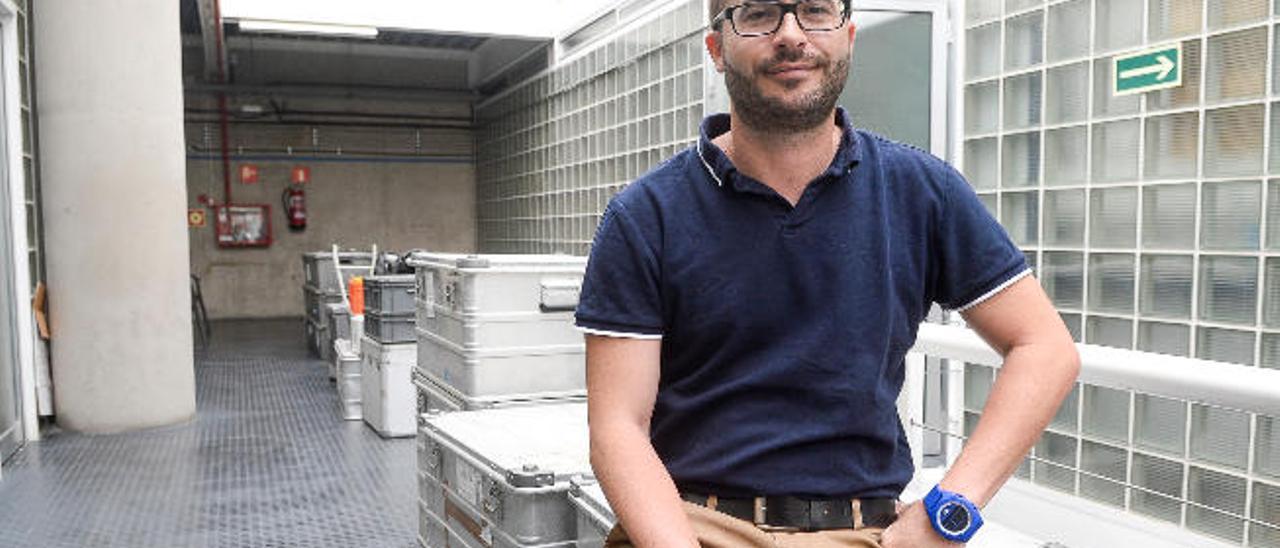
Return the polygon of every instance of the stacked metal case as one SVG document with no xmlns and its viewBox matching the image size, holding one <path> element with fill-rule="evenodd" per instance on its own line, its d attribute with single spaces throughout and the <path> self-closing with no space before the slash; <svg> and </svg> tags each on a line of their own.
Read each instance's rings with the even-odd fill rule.
<svg viewBox="0 0 1280 548">
<path fill-rule="evenodd" d="M 577 533 L 577 515 L 568 498 L 571 479 L 590 474 L 585 403 L 567 403 L 450 413 L 421 414 L 418 439 L 419 463 L 419 544 L 428 548 L 459 547 L 472 548 L 573 547 Z"/>
<path fill-rule="evenodd" d="M 337 264 L 334 263 L 334 253 L 326 251 L 304 253 L 302 257 L 304 277 L 304 331 L 308 347 L 313 354 L 328 360 L 332 347 L 330 342 L 334 337 L 329 333 L 330 328 L 324 317 L 325 305 L 342 302 L 342 285 L 362 267 L 369 268 L 373 263 L 373 254 L 366 252 L 341 252 L 337 254 Z M 342 267 L 342 276 L 338 273 Z"/>
<path fill-rule="evenodd" d="M 368 276 L 364 282 L 364 336 L 361 342 L 363 418 L 372 428 L 384 437 L 412 437 L 416 431 L 416 399 L 411 377 L 416 357 L 417 342 L 413 334 L 415 289 L 414 276 L 410 275 Z"/>
<path fill-rule="evenodd" d="M 417 253 L 407 261 L 416 268 L 416 331 L 418 350 L 416 382 L 418 386 L 420 410 L 465 410 L 580 400 L 585 397 L 584 344 L 582 335 L 572 327 L 586 260 L 582 257 L 547 255 L 469 255 Z"/>
<path fill-rule="evenodd" d="M 416 343 L 382 343 L 367 334 L 361 338 L 361 386 L 362 414 L 365 422 L 383 437 L 413 437 L 416 431 L 416 398 L 411 378 L 416 352 Z"/>
<path fill-rule="evenodd" d="M 328 359 L 328 352 L 324 347 L 327 341 L 331 341 L 328 321 L 325 318 L 324 313 L 328 306 L 334 304 L 340 304 L 342 299 L 340 294 L 325 294 L 308 286 L 303 288 L 306 307 L 306 315 L 304 321 L 305 334 L 308 347 L 312 354 L 323 359 Z"/>
<path fill-rule="evenodd" d="M 324 314 L 331 338 L 335 340 L 340 339 L 352 340 L 350 329 L 350 310 L 348 306 L 340 302 L 326 305 L 326 310 Z"/>
<path fill-rule="evenodd" d="M 360 354 L 354 341 L 344 338 L 333 341 L 334 349 L 333 361 L 336 371 L 335 376 L 341 415 L 346 420 L 362 420 L 362 366 Z"/>
<path fill-rule="evenodd" d="M 590 547 L 595 548 L 603 546 L 605 540 L 616 523 L 616 518 L 601 488 L 593 477 L 573 478 L 568 495 L 570 502 L 574 508 L 577 516 L 576 537 L 576 546 L 580 548 Z"/>
<path fill-rule="evenodd" d="M 332 351 L 336 347 L 332 346 L 339 340 L 353 341 L 350 331 L 351 315 L 348 306 L 340 302 L 324 305 L 322 316 L 325 328 L 322 332 L 324 340 L 320 342 Z M 330 379 L 339 380 L 339 357 L 333 352 L 322 356 L 330 366 L 329 375 Z"/>
</svg>

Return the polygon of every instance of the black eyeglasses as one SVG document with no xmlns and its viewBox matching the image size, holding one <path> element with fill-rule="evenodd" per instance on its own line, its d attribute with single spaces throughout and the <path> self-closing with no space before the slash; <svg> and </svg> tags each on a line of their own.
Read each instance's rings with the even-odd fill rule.
<svg viewBox="0 0 1280 548">
<path fill-rule="evenodd" d="M 726 8 L 712 20 L 712 27 L 719 30 L 724 21 L 728 20 L 736 34 L 743 37 L 755 37 L 773 34 L 779 29 L 786 14 L 790 13 L 794 15 L 799 26 L 803 31 L 814 32 L 831 31 L 843 26 L 849 15 L 844 2 L 837 0 L 803 0 L 799 2 L 786 4 L 777 2 L 751 1 Z"/>
</svg>

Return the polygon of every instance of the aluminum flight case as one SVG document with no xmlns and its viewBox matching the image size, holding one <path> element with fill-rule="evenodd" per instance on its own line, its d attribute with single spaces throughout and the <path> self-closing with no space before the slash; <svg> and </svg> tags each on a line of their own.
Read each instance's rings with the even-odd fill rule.
<svg viewBox="0 0 1280 548">
<path fill-rule="evenodd" d="M 350 329 L 350 311 L 346 304 L 339 302 L 325 305 L 324 318 L 329 328 L 329 336 L 333 339 L 343 339 L 352 340 Z"/>
<path fill-rule="evenodd" d="M 323 328 L 319 345 L 322 350 L 319 355 L 330 365 L 330 379 L 337 379 L 336 360 L 334 353 L 334 342 L 339 339 L 350 339 L 349 327 L 350 327 L 349 310 L 345 304 L 340 302 L 324 305 L 322 309 L 322 316 L 320 324 Z"/>
<path fill-rule="evenodd" d="M 461 394 L 473 398 L 497 397 L 529 399 L 581 395 L 585 391 L 584 338 L 573 326 L 573 312 L 576 307 L 586 263 L 585 257 L 557 255 L 468 255 L 417 253 L 407 261 L 417 269 L 417 314 L 418 366 Z"/>
<path fill-rule="evenodd" d="M 360 355 L 355 349 L 353 341 L 346 339 L 338 339 L 333 342 L 334 348 L 333 362 L 336 370 L 336 383 L 341 414 L 344 420 L 362 420 L 362 368 Z"/>
<path fill-rule="evenodd" d="M 565 396 L 540 397 L 534 398 L 502 397 L 477 398 L 468 396 L 457 391 L 429 373 L 415 367 L 412 374 L 412 381 L 417 391 L 417 409 L 419 413 L 467 411 L 528 405 L 542 405 L 581 402 L 585 402 L 585 394 L 576 394 Z"/>
<path fill-rule="evenodd" d="M 318 325 L 316 321 L 309 317 L 304 317 L 303 321 L 304 329 L 304 341 L 308 351 L 311 355 L 318 356 L 320 351 L 317 346 L 318 334 Z"/>
<path fill-rule="evenodd" d="M 343 279 L 339 282 L 338 272 L 333 263 L 333 253 L 328 250 L 303 253 L 304 283 L 324 293 L 334 293 L 341 294 L 341 288 L 339 284 L 346 284 L 350 277 L 354 276 L 355 269 L 344 275 Z M 345 268 L 361 266 L 367 267 L 372 265 L 374 259 L 372 254 L 368 252 L 338 252 L 338 263 Z"/>
<path fill-rule="evenodd" d="M 325 306 L 332 304 L 342 303 L 342 294 L 338 291 L 326 292 L 310 285 L 303 286 L 305 312 L 305 316 L 321 323 L 324 319 Z"/>
<path fill-rule="evenodd" d="M 318 357 L 323 360 L 328 361 L 330 351 L 323 346 L 328 338 L 328 326 L 321 322 L 310 318 L 305 318 L 304 323 L 307 347 L 312 355 Z"/>
<path fill-rule="evenodd" d="M 420 524 L 429 527 L 418 534 L 427 542 L 440 538 L 439 528 L 430 528 L 432 518 L 444 524 L 452 546 L 474 547 L 507 548 L 540 546 L 572 546 L 576 535 L 576 514 L 567 497 L 571 478 L 590 475 L 586 406 L 583 402 L 450 413 L 424 414 L 419 417 L 419 468 Z"/>
<path fill-rule="evenodd" d="M 362 419 L 382 437 L 413 437 L 416 432 L 416 394 L 411 378 L 416 345 L 411 343 L 383 344 L 366 335 L 361 338 L 361 387 Z"/>
<path fill-rule="evenodd" d="M 592 478 L 583 477 L 571 479 L 569 498 L 577 513 L 577 527 L 576 546 L 580 548 L 595 548 L 603 546 L 604 541 L 616 523 L 616 517 L 598 483 Z"/>
</svg>

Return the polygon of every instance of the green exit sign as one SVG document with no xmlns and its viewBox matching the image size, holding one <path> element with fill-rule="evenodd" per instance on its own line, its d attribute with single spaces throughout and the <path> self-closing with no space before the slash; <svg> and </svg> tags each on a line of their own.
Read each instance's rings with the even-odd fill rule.
<svg viewBox="0 0 1280 548">
<path fill-rule="evenodd" d="M 1181 43 L 1173 45 L 1124 55 L 1119 55 L 1114 58 L 1114 96 L 1142 93 L 1167 88 L 1182 86 L 1181 61 L 1182 54 Z"/>
</svg>

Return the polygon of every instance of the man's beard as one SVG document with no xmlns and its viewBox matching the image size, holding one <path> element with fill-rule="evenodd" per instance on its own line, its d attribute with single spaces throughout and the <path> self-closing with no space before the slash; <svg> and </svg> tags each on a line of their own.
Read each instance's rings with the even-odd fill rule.
<svg viewBox="0 0 1280 548">
<path fill-rule="evenodd" d="M 764 78 L 770 69 L 779 64 L 806 61 L 814 63 L 822 72 L 823 78 L 819 88 L 791 102 L 765 96 L 752 78 L 733 67 L 726 58 L 724 62 L 726 86 L 730 96 L 737 122 L 759 131 L 798 133 L 810 130 L 827 122 L 845 85 L 849 69 L 849 59 L 841 58 L 833 62 L 828 58 L 806 55 L 799 50 L 782 50 L 770 60 L 762 64 L 756 78 Z"/>
</svg>

